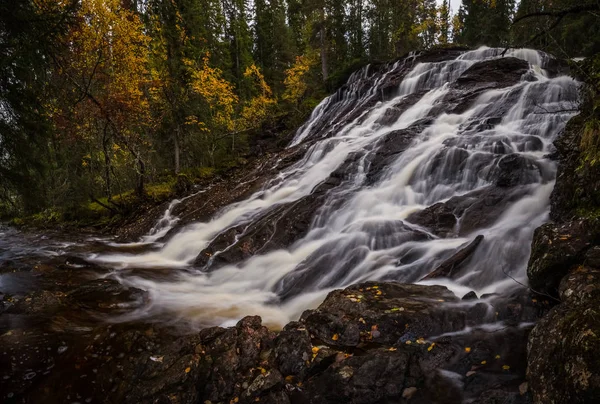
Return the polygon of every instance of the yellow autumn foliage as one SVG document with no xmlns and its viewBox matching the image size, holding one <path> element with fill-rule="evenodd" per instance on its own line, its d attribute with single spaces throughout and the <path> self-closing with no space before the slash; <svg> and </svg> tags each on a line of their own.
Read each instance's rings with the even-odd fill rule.
<svg viewBox="0 0 600 404">
<path fill-rule="evenodd" d="M 284 78 L 285 91 L 282 97 L 283 99 L 295 104 L 299 102 L 306 92 L 308 87 L 306 77 L 311 68 L 318 63 L 317 54 L 313 52 L 308 54 L 296 57 L 296 60 L 293 66 L 285 71 L 285 80 Z"/>
<path fill-rule="evenodd" d="M 244 77 L 252 79 L 253 82 L 258 94 L 245 104 L 242 110 L 240 120 L 238 125 L 239 129 L 243 130 L 247 128 L 251 128 L 258 127 L 269 115 L 273 106 L 276 105 L 277 101 L 272 94 L 272 90 L 266 82 L 259 68 L 254 64 L 248 66 L 244 73 Z"/>
<path fill-rule="evenodd" d="M 234 114 L 238 99 L 235 93 L 233 85 L 224 78 L 221 70 L 210 65 L 209 60 L 209 55 L 206 54 L 199 66 L 191 60 L 187 59 L 184 62 L 191 76 L 191 87 L 193 91 L 204 99 L 210 112 L 210 116 L 211 122 L 206 122 L 207 126 L 217 130 L 232 131 L 235 127 Z"/>
</svg>

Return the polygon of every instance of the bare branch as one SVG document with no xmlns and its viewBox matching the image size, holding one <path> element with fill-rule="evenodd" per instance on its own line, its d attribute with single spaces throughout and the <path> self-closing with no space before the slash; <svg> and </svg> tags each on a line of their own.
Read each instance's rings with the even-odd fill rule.
<svg viewBox="0 0 600 404">
<path fill-rule="evenodd" d="M 513 26 L 519 22 L 530 18 L 547 16 L 548 17 L 556 17 L 556 18 L 549 27 L 540 32 L 524 42 L 517 46 L 506 47 L 500 55 L 505 56 L 506 52 L 511 48 L 521 48 L 529 44 L 546 35 L 560 24 L 563 18 L 569 15 L 600 10 L 600 2 L 586 4 L 556 11 L 542 11 L 529 13 L 518 17 L 512 22 Z"/>
<path fill-rule="evenodd" d="M 547 297 L 551 299 L 560 303 L 562 301 L 558 299 L 553 296 L 550 295 L 542 292 L 539 292 L 524 284 L 517 280 L 505 271 L 504 266 L 502 266 L 502 272 L 511 279 L 518 284 L 526 288 L 530 291 L 536 294 Z"/>
<path fill-rule="evenodd" d="M 528 13 L 528 14 L 520 16 L 514 19 L 512 23 L 513 25 L 523 20 L 535 17 L 544 16 L 557 17 L 561 19 L 565 16 L 569 14 L 574 14 L 589 11 L 593 11 L 600 10 L 600 3 L 590 3 L 556 11 L 544 11 Z"/>
</svg>

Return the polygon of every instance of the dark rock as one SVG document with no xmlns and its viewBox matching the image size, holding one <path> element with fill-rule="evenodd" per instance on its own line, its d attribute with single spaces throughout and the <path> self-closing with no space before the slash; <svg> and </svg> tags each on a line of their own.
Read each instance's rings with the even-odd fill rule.
<svg viewBox="0 0 600 404">
<path fill-rule="evenodd" d="M 440 237 L 447 237 L 455 233 L 457 222 L 457 218 L 451 206 L 447 203 L 437 203 L 425 209 L 410 215 L 407 219 L 408 221 L 422 226 L 427 228 Z"/>
<path fill-rule="evenodd" d="M 477 402 L 479 404 L 530 404 L 532 403 L 530 395 L 523 395 L 518 392 L 507 392 L 503 390 L 490 390 L 483 393 L 478 397 Z"/>
<path fill-rule="evenodd" d="M 291 322 L 278 334 L 262 326 L 260 317 L 246 317 L 230 328 L 213 327 L 188 335 L 151 325 L 138 324 L 106 325 L 81 331 L 77 336 L 66 340 L 64 333 L 53 347 L 54 356 L 45 361 L 58 369 L 29 390 L 23 384 L 17 392 L 31 402 L 40 402 L 46 390 L 60 382 L 64 387 L 46 402 L 64 402 L 69 397 L 79 396 L 101 402 L 177 403 L 230 402 L 250 403 L 258 401 L 276 404 L 301 403 L 367 403 L 398 402 L 433 403 L 444 403 L 460 399 L 475 400 L 487 391 L 500 390 L 513 398 L 524 375 L 524 342 L 528 330 L 522 327 L 504 327 L 494 332 L 476 329 L 484 322 L 506 319 L 500 300 L 492 302 L 499 315 L 473 315 L 471 308 L 444 287 L 368 282 L 330 293 L 318 309 L 306 311 L 299 322 Z M 100 290 L 119 295 L 123 290 L 113 282 L 94 282 L 68 295 L 69 301 L 87 310 L 98 306 L 94 299 L 85 300 Z M 48 345 L 48 341 L 40 338 L 35 344 L 29 335 L 27 350 Z M 0 334 L 0 343 L 25 336 L 16 334 Z M 470 332 L 462 332 L 467 324 L 475 328 Z M 502 370 L 502 364 L 508 364 L 511 370 Z M 502 356 L 502 361 L 494 361 L 494 355 Z"/>
<path fill-rule="evenodd" d="M 592 268 L 585 266 L 580 266 L 563 278 L 559 287 L 559 295 L 563 304 L 570 305 L 578 305 L 596 301 L 600 303 L 600 269 Z"/>
<path fill-rule="evenodd" d="M 407 217 L 407 221 L 428 228 L 432 233 L 441 237 L 447 237 L 451 235 L 466 236 L 478 230 L 492 225 L 512 202 L 521 198 L 529 192 L 526 188 L 516 187 L 507 190 L 493 186 L 489 186 L 460 196 L 452 197 L 446 202 L 433 205 L 421 211 L 413 213 Z"/>
<path fill-rule="evenodd" d="M 332 365 L 317 378 L 310 379 L 306 385 L 306 395 L 310 397 L 310 401 L 316 403 L 366 403 L 399 402 L 404 388 L 409 387 L 407 382 L 410 376 L 409 363 L 409 355 L 403 352 L 392 352 L 382 349 L 378 349 L 365 356 L 353 356 Z"/>
<path fill-rule="evenodd" d="M 201 390 L 200 394 L 203 399 L 215 402 L 224 401 L 228 402 L 235 397 L 260 395 L 267 392 L 280 382 L 281 376 L 278 372 L 272 374 L 268 378 L 264 376 L 259 379 L 257 377 L 273 370 L 267 364 L 267 356 L 261 357 L 261 354 L 271 349 L 275 335 L 265 327 L 261 325 L 261 317 L 247 317 L 239 321 L 235 328 L 222 329 L 216 328 L 209 331 L 205 330 L 200 335 L 204 352 L 201 357 L 198 365 L 200 370 Z M 253 390 L 248 391 L 251 385 Z"/>
<path fill-rule="evenodd" d="M 466 312 L 459 309 L 446 310 L 444 304 L 448 302 L 457 302 L 458 298 L 444 287 L 413 285 L 388 282 L 379 284 L 372 282 L 351 286 L 346 289 L 331 292 L 317 310 L 306 313 L 301 320 L 315 337 L 332 346 L 347 347 L 355 347 L 362 343 L 375 342 L 381 344 L 392 345 L 405 338 L 411 339 L 411 335 L 417 338 L 459 330 L 465 327 Z"/>
<path fill-rule="evenodd" d="M 499 172 L 495 177 L 495 184 L 500 187 L 512 187 L 518 185 L 522 185 L 539 182 L 542 176 L 541 168 L 532 160 L 519 154 L 510 154 L 500 159 L 498 162 L 497 168 Z"/>
<path fill-rule="evenodd" d="M 310 336 L 306 328 L 298 323 L 294 322 L 287 325 L 277 336 L 274 341 L 273 356 L 273 360 L 276 366 L 283 375 L 287 376 L 291 375 L 296 376 L 301 375 L 302 377 L 307 369 L 306 362 L 311 358 L 312 352 L 312 346 Z"/>
<path fill-rule="evenodd" d="M 584 264 L 587 266 L 595 268 L 600 268 L 600 246 L 594 246 L 588 250 L 585 255 L 584 260 Z"/>
<path fill-rule="evenodd" d="M 431 119 L 425 118 L 404 129 L 390 131 L 381 138 L 383 139 L 376 144 L 377 150 L 373 153 L 369 155 L 368 160 L 370 164 L 367 171 L 367 183 L 370 184 L 374 183 L 381 178 L 386 169 L 397 159 L 399 154 L 406 150 L 411 144 L 415 137 L 423 131 L 427 125 L 431 123 Z M 412 96 L 406 97 L 411 98 Z"/>
<path fill-rule="evenodd" d="M 272 391 L 281 388 L 282 386 L 283 379 L 279 371 L 275 370 L 270 370 L 263 374 L 259 374 L 245 391 L 244 396 L 248 398 L 254 398 L 266 395 Z"/>
<path fill-rule="evenodd" d="M 586 117 L 582 114 L 570 119 L 561 135 L 554 143 L 559 164 L 555 186 L 551 196 L 551 209 L 550 216 L 553 221 L 560 223 L 585 217 L 597 217 L 597 208 L 600 204 L 600 166 L 587 164 L 580 150 L 581 138 L 584 128 Z"/>
<path fill-rule="evenodd" d="M 600 279 L 598 271 L 584 268 L 566 277 L 561 286 L 561 296 L 565 299 L 563 303 L 556 307 L 536 325 L 531 334 L 528 346 L 528 378 L 535 403 L 590 403 L 600 401 L 600 317 L 597 310 L 600 305 Z"/>
<path fill-rule="evenodd" d="M 147 292 L 136 288 L 129 288 L 124 286 L 116 280 L 110 279 L 97 279 L 86 283 L 68 293 L 67 297 L 71 303 L 87 309 L 102 311 L 121 311 L 126 309 L 130 309 L 142 306 L 146 301 L 148 296 Z"/>
<path fill-rule="evenodd" d="M 397 121 L 400 116 L 410 107 L 416 103 L 424 94 L 424 92 L 415 92 L 417 93 L 410 94 L 403 98 L 397 103 L 386 110 L 382 116 L 374 123 L 384 126 L 390 126 Z"/>
<path fill-rule="evenodd" d="M 428 395 L 432 403 L 441 404 L 451 404 L 463 402 L 463 391 L 464 387 L 463 376 L 459 374 L 445 370 L 436 370 L 428 379 L 426 386 L 428 393 Z"/>
<path fill-rule="evenodd" d="M 256 254 L 266 253 L 272 250 L 288 246 L 305 235 L 310 226 L 313 214 L 323 203 L 323 193 L 313 193 L 293 203 L 280 205 L 265 214 L 261 220 L 254 221 L 251 225 L 241 225 L 219 234 L 197 257 L 195 265 L 203 268 L 208 271 L 213 271 L 225 265 L 239 262 Z"/>
<path fill-rule="evenodd" d="M 529 69 L 529 64 L 523 60 L 511 57 L 505 57 L 505 58 L 489 60 L 476 63 L 468 69 L 453 83 L 453 87 L 463 89 L 495 88 L 499 88 L 511 86 L 518 82 L 521 78 Z"/>
<path fill-rule="evenodd" d="M 4 310 L 6 310 L 7 315 L 12 314 L 41 315 L 54 312 L 65 304 L 67 300 L 64 293 L 45 290 L 33 292 L 22 298 L 18 299 L 7 295 L 3 301 Z"/>
<path fill-rule="evenodd" d="M 469 292 L 463 296 L 461 300 L 465 300 L 467 301 L 472 300 L 476 300 L 478 299 L 477 294 L 473 291 L 471 291 Z"/>
<path fill-rule="evenodd" d="M 580 149 L 581 137 L 587 116 L 582 113 L 569 121 L 562 135 L 555 141 L 558 170 L 555 187 L 551 196 L 551 219 L 555 222 L 546 224 L 535 231 L 528 273 L 532 289 L 560 297 L 560 304 L 556 306 L 537 323 L 530 336 L 528 344 L 528 382 L 534 403 L 588 403 L 600 401 L 600 323 L 598 312 L 600 297 L 599 247 L 600 243 L 597 209 L 600 203 L 600 176 L 597 166 L 590 165 Z"/>
<path fill-rule="evenodd" d="M 580 220 L 563 224 L 548 223 L 536 229 L 532 246 L 532 251 L 527 270 L 528 277 L 532 288 L 537 291 L 556 295 L 560 280 L 567 274 L 572 267 L 583 262 L 586 252 L 598 241 L 599 233 L 599 227 L 595 220 Z"/>
<path fill-rule="evenodd" d="M 438 278 L 439 277 L 451 277 L 459 271 L 461 264 L 471 256 L 484 238 L 484 235 L 478 235 L 475 239 L 465 246 L 460 248 L 457 252 L 447 259 L 434 270 L 423 278 L 422 280 Z"/>
</svg>

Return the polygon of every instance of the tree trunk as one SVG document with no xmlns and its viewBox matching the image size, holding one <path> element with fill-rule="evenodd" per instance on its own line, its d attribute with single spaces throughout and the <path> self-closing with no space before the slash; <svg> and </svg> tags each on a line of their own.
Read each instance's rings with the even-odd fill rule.
<svg viewBox="0 0 600 404">
<path fill-rule="evenodd" d="M 180 172 L 180 141 L 179 137 L 180 131 L 180 127 L 178 126 L 175 133 L 174 138 L 174 158 L 175 167 L 174 169 L 176 175 Z"/>
<path fill-rule="evenodd" d="M 136 193 L 139 198 L 143 198 L 144 196 L 145 172 L 145 164 L 141 158 L 139 153 L 138 155 L 137 160 L 138 168 L 138 180 L 136 188 Z"/>
<path fill-rule="evenodd" d="M 325 11 L 323 7 L 321 10 L 321 18 L 320 35 L 321 55 L 322 71 L 323 81 L 326 82 L 328 78 L 328 72 L 327 49 L 325 22 Z"/>
<path fill-rule="evenodd" d="M 104 128 L 102 141 L 103 145 L 103 151 L 105 163 L 105 191 L 108 201 L 110 202 L 112 198 L 112 189 L 110 173 L 111 173 L 111 151 L 107 149 L 109 141 L 107 132 L 108 124 L 106 124 Z"/>
</svg>

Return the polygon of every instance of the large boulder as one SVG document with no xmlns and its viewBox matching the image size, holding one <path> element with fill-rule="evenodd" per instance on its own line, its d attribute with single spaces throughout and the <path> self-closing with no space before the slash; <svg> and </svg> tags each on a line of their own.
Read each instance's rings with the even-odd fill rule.
<svg viewBox="0 0 600 404">
<path fill-rule="evenodd" d="M 529 63 L 521 59 L 509 57 L 499 59 L 493 59 L 476 63 L 468 69 L 453 83 L 453 87 L 462 89 L 487 88 L 498 88 L 511 86 L 518 82 L 521 78 L 529 69 Z"/>
<path fill-rule="evenodd" d="M 564 278 L 560 286 L 560 295 L 562 303 L 556 307 L 536 325 L 531 334 L 528 345 L 529 356 L 527 374 L 535 403 L 553 404 L 566 403 L 591 403 L 600 401 L 600 270 L 582 266 Z"/>
<path fill-rule="evenodd" d="M 413 213 L 407 217 L 407 221 L 425 227 L 434 234 L 441 237 L 456 236 L 464 237 L 493 224 L 506 210 L 510 204 L 526 195 L 529 191 L 526 187 L 517 187 L 506 189 L 494 186 L 489 186 L 458 196 L 454 196 L 447 201 L 438 203 L 422 210 Z"/>
<path fill-rule="evenodd" d="M 536 229 L 532 245 L 532 250 L 527 270 L 530 284 L 533 289 L 539 292 L 557 295 L 559 283 L 564 276 L 568 274 L 570 270 L 583 262 L 587 253 L 598 241 L 600 234 L 598 220 L 588 220 L 582 219 L 561 224 L 547 223 Z"/>
<path fill-rule="evenodd" d="M 317 310 L 305 312 L 301 320 L 311 331 L 316 338 L 332 346 L 347 347 L 355 347 L 366 342 L 372 342 L 389 345 L 414 339 L 460 330 L 466 326 L 467 311 L 459 309 L 451 310 L 446 309 L 447 304 L 459 301 L 457 297 L 445 287 L 403 284 L 392 282 L 380 283 L 369 282 L 331 292 Z"/>
</svg>

